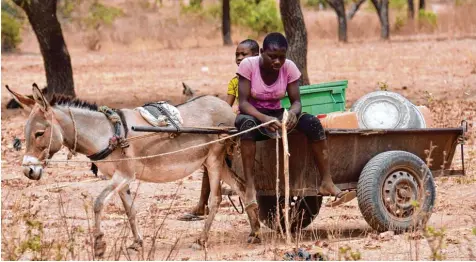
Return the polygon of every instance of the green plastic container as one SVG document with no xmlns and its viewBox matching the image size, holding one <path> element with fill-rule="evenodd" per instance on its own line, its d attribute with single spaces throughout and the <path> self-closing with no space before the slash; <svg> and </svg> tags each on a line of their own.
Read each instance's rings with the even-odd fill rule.
<svg viewBox="0 0 476 262">
<path fill-rule="evenodd" d="M 348 85 L 348 80 L 340 81 L 303 86 L 300 86 L 300 90 L 302 107 L 302 112 L 305 112 L 314 115 L 329 113 L 334 112 L 345 111 L 346 92 L 345 92 Z M 281 100 L 282 108 L 290 108 L 290 102 L 287 95 Z"/>
</svg>

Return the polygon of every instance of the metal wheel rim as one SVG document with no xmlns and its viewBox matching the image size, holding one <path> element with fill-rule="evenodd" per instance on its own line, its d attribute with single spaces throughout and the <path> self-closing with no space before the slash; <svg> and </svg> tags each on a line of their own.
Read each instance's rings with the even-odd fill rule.
<svg viewBox="0 0 476 262">
<path fill-rule="evenodd" d="M 415 214 L 418 208 L 418 204 L 420 204 L 424 196 L 422 193 L 422 182 L 419 176 L 415 174 L 412 170 L 404 169 L 398 169 L 389 173 L 385 179 L 382 186 L 382 199 L 386 210 L 393 219 L 404 221 Z"/>
</svg>

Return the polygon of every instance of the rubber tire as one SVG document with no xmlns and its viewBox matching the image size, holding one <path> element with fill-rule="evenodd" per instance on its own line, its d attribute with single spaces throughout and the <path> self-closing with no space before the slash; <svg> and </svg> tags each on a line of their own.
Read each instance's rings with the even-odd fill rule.
<svg viewBox="0 0 476 262">
<path fill-rule="evenodd" d="M 380 232 L 392 230 L 396 232 L 402 232 L 416 228 L 421 225 L 425 225 L 431 215 L 434 205 L 436 193 L 435 190 L 435 184 L 431 172 L 426 164 L 417 156 L 411 153 L 403 151 L 389 151 L 380 154 L 372 158 L 366 165 L 360 175 L 357 187 L 357 195 L 359 208 L 363 216 L 369 225 L 374 229 Z M 420 211 L 407 219 L 396 220 L 386 209 L 383 202 L 382 189 L 383 184 L 388 174 L 397 170 L 391 170 L 398 166 L 404 166 L 406 170 L 410 170 L 416 175 L 423 179 L 424 174 L 428 174 L 428 178 L 423 185 L 426 196 L 419 200 L 420 206 Z M 412 217 L 416 215 L 416 219 Z"/>
<path fill-rule="evenodd" d="M 306 227 L 311 224 L 314 219 L 318 214 L 321 207 L 322 201 L 322 196 L 306 196 L 304 197 L 300 197 L 295 201 L 295 205 L 293 206 L 290 205 L 290 214 L 296 214 L 296 219 L 291 219 L 291 232 L 296 232 Z M 276 207 L 276 196 L 258 196 L 257 198 L 259 206 L 259 217 L 261 222 L 265 224 L 268 228 L 272 229 L 277 230 L 275 221 Z M 281 222 L 281 226 L 285 232 L 285 225 L 283 212 L 281 211 L 280 214 Z M 285 209 L 284 208 L 284 200 L 285 198 L 281 196 L 280 201 L 281 210 Z"/>
</svg>

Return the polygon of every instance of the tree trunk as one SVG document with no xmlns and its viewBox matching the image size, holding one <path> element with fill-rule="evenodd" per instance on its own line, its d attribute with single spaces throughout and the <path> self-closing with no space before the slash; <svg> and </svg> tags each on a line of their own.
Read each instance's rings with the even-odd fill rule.
<svg viewBox="0 0 476 262">
<path fill-rule="evenodd" d="M 232 43 L 231 34 L 230 15 L 230 0 L 222 0 L 222 28 L 223 42 L 225 46 L 234 44 Z"/>
<path fill-rule="evenodd" d="M 425 8 L 425 0 L 419 0 L 419 10 L 424 10 Z"/>
<path fill-rule="evenodd" d="M 413 19 L 414 19 L 414 1 L 412 0 L 408 0 L 408 18 Z"/>
<path fill-rule="evenodd" d="M 309 79 L 307 71 L 307 33 L 299 0 L 280 0 L 280 11 L 284 29 L 289 45 L 288 56 L 297 66 L 301 72 L 302 75 L 299 81 L 299 85 L 309 85 Z"/>
<path fill-rule="evenodd" d="M 343 42 L 347 42 L 347 23 L 345 11 L 344 0 L 327 0 L 327 1 L 331 7 L 335 10 L 337 16 L 338 22 L 338 33 L 339 41 Z"/>
<path fill-rule="evenodd" d="M 366 0 L 358 0 L 357 2 L 353 2 L 350 10 L 347 16 L 347 19 L 350 20 L 351 20 L 359 9 L 360 7 Z"/>
<path fill-rule="evenodd" d="M 379 20 L 381 24 L 381 38 L 385 40 L 388 40 L 390 36 L 389 20 L 388 15 L 388 4 L 389 4 L 388 0 L 372 0 L 372 2 L 376 9 L 379 17 Z"/>
<path fill-rule="evenodd" d="M 63 36 L 61 26 L 56 15 L 57 0 L 30 1 L 24 0 L 15 0 L 14 2 L 24 10 L 33 29 L 38 40 L 45 67 L 47 83 L 47 97 L 51 98 L 53 94 L 61 94 L 75 96 L 73 76 L 71 61 Z"/>
</svg>

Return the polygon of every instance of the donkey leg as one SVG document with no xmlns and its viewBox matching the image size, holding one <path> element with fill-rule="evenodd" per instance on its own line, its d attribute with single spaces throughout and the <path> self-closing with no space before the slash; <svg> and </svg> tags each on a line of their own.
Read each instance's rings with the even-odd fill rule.
<svg viewBox="0 0 476 262">
<path fill-rule="evenodd" d="M 260 236 L 259 238 L 260 232 L 260 225 L 258 212 L 258 208 L 252 205 L 245 208 L 250 223 L 251 231 L 248 238 L 247 243 L 260 243 L 261 241 Z M 238 194 L 240 198 L 245 199 L 246 189 L 246 182 L 233 171 L 229 168 L 225 168 L 223 174 L 222 178 L 227 184 L 231 186 L 234 191 Z"/>
<path fill-rule="evenodd" d="M 134 243 L 130 246 L 127 248 L 132 249 L 138 251 L 142 246 L 143 242 L 142 237 L 139 232 L 138 229 L 136 221 L 136 212 L 130 190 L 129 185 L 127 185 L 119 191 L 119 195 L 121 199 L 128 217 L 131 228 L 134 238 Z"/>
<path fill-rule="evenodd" d="M 215 216 L 218 210 L 218 208 L 222 200 L 219 173 L 215 170 L 209 170 L 209 174 L 210 187 L 211 191 L 209 205 L 209 213 L 205 222 L 204 230 L 202 232 L 200 237 L 197 241 L 198 246 L 194 244 L 194 248 L 199 248 L 206 247 L 209 232 Z"/>
<path fill-rule="evenodd" d="M 202 181 L 199 201 L 195 207 L 190 211 L 179 217 L 178 216 L 178 220 L 185 221 L 191 221 L 202 220 L 204 216 L 208 214 L 208 201 L 210 193 L 210 187 L 207 168 L 203 165 L 201 168 L 203 175 Z"/>
<path fill-rule="evenodd" d="M 208 174 L 210 185 L 211 195 L 210 193 L 209 213 L 205 222 L 204 230 L 202 232 L 200 237 L 195 244 L 199 245 L 193 245 L 194 248 L 206 247 L 208 239 L 208 234 L 219 206 L 222 200 L 220 181 L 220 173 L 224 164 L 224 159 L 223 154 L 224 150 L 224 146 L 219 144 L 215 144 L 211 149 L 211 154 L 207 158 L 205 163 Z"/>
<path fill-rule="evenodd" d="M 103 207 L 112 195 L 116 189 L 121 187 L 128 182 L 124 179 L 118 179 L 118 176 L 114 175 L 111 182 L 100 194 L 96 199 L 94 204 L 95 222 L 95 230 L 94 234 L 95 240 L 94 244 L 95 256 L 97 257 L 101 257 L 104 255 L 106 248 L 106 243 L 103 239 L 104 234 L 101 230 L 101 215 Z"/>
</svg>

